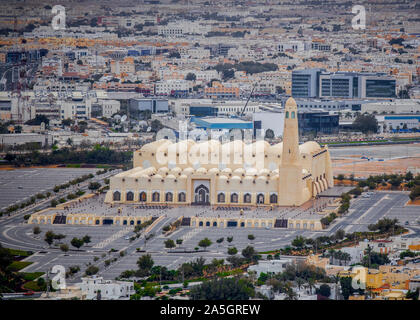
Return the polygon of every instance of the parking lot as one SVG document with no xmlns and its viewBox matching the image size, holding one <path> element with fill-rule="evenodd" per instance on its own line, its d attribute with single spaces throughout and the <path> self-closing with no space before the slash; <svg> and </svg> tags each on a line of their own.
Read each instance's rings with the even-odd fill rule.
<svg viewBox="0 0 420 320">
<path fill-rule="evenodd" d="M 29 200 L 30 198 L 38 193 L 44 193 L 53 189 L 55 185 L 63 184 L 71 180 L 89 173 L 95 173 L 99 169 L 83 168 L 32 168 L 28 169 L 4 170 L 0 170 L 0 211 L 16 203 Z"/>
<path fill-rule="evenodd" d="M 94 257 L 100 257 L 104 253 L 109 254 L 110 249 L 115 249 L 118 260 L 106 268 L 103 263 L 99 263 L 100 269 L 99 274 L 106 279 L 114 279 L 126 270 L 137 270 L 137 259 L 144 253 L 137 252 L 135 248 L 140 248 L 151 254 L 155 264 L 165 266 L 170 269 L 176 269 L 183 263 L 202 257 L 209 262 L 215 258 L 226 260 L 228 247 L 233 246 L 237 248 L 239 253 L 247 246 L 251 245 L 258 251 L 265 251 L 278 249 L 289 245 L 296 236 L 312 238 L 324 235 L 330 236 L 340 229 L 344 229 L 348 233 L 359 231 L 366 231 L 369 224 L 375 223 L 383 217 L 396 218 L 404 225 L 407 220 L 410 226 L 417 226 L 417 221 L 420 217 L 420 208 L 416 206 L 404 206 L 408 200 L 408 193 L 394 192 L 374 192 L 368 197 L 361 197 L 352 200 L 350 212 L 342 218 L 338 218 L 330 228 L 322 231 L 300 230 L 277 228 L 243 228 L 181 227 L 167 237 L 162 234 L 162 227 L 175 220 L 178 209 L 173 209 L 161 214 L 169 213 L 151 232 L 155 235 L 145 244 L 143 236 L 132 242 L 126 239 L 133 235 L 132 227 L 100 226 L 41 225 L 42 233 L 39 240 L 32 241 L 48 253 L 38 254 L 27 259 L 36 263 L 27 267 L 24 271 L 44 271 L 56 264 L 60 264 L 66 267 L 73 265 L 79 265 L 82 270 L 78 276 L 82 275 L 88 262 L 93 262 Z M 82 248 L 85 252 L 70 251 L 67 255 L 56 249 L 51 251 L 43 240 L 44 234 L 47 230 L 52 230 L 56 233 L 61 233 L 67 236 L 62 242 L 69 244 L 73 237 L 80 238 L 87 234 L 91 237 L 92 242 Z M 34 226 L 26 225 L 20 225 L 8 228 L 6 235 L 8 243 L 15 238 L 16 247 L 23 246 L 22 240 L 25 244 L 31 243 L 31 230 Z M 175 249 L 178 251 L 188 250 L 193 252 L 173 252 L 165 247 L 163 242 L 168 239 L 176 240 L 181 238 L 184 242 Z M 207 237 L 212 241 L 212 245 L 204 252 L 195 252 L 198 242 Z M 120 250 L 126 250 L 127 255 L 123 257 L 117 256 Z M 247 238 L 250 233 L 256 238 L 252 241 Z M 233 241 L 229 244 L 226 237 L 233 237 Z M 215 241 L 220 238 L 224 238 L 223 242 L 219 244 Z"/>
</svg>

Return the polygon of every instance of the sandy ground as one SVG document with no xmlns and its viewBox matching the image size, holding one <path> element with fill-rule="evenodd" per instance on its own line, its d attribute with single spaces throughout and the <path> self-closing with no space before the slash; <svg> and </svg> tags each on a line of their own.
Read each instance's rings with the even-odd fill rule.
<svg viewBox="0 0 420 320">
<path fill-rule="evenodd" d="M 333 160 L 333 169 L 334 175 L 342 174 L 347 175 L 354 173 L 355 177 L 367 177 L 370 175 L 376 175 L 386 173 L 405 173 L 408 168 L 416 168 L 420 169 L 420 157 L 416 157 L 412 158 L 396 159 L 391 160 L 379 161 L 368 161 L 366 160 L 353 162 L 348 160 Z"/>
</svg>

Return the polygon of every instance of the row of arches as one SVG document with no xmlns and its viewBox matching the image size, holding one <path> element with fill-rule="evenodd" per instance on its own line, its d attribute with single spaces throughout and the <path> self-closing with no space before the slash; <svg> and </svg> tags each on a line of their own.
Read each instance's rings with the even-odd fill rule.
<svg viewBox="0 0 420 320">
<path fill-rule="evenodd" d="M 246 228 L 263 228 L 267 227 L 271 228 L 274 226 L 272 221 L 256 219 L 258 220 L 221 220 L 215 219 L 217 220 L 195 220 L 191 222 L 191 227 L 214 227 L 223 228 L 227 227 Z"/>
<path fill-rule="evenodd" d="M 151 194 L 152 203 L 153 202 L 160 202 L 160 192 L 156 191 Z M 172 192 L 166 192 L 164 196 L 165 202 L 173 202 L 174 196 Z M 138 200 L 140 202 L 146 202 L 147 200 L 147 192 L 143 191 L 139 193 Z M 134 192 L 130 191 L 126 193 L 126 201 L 136 201 Z M 121 192 L 117 191 L 113 191 L 113 201 L 121 201 Z M 185 192 L 180 192 L 177 198 L 179 203 L 180 202 L 186 202 L 186 196 Z"/>
<path fill-rule="evenodd" d="M 264 204 L 265 202 L 265 197 L 263 193 L 258 193 L 256 199 L 256 203 L 259 204 Z M 230 196 L 230 203 L 239 203 L 239 197 L 238 193 L 232 193 Z M 251 203 L 252 199 L 251 193 L 245 193 L 243 196 L 243 203 Z M 217 197 L 218 204 L 219 203 L 225 203 L 226 201 L 226 197 L 224 193 L 219 193 Z M 271 194 L 269 200 L 270 200 L 270 204 L 277 204 L 278 200 L 278 198 L 277 194 Z"/>
<path fill-rule="evenodd" d="M 302 223 L 296 222 L 295 224 L 293 223 L 289 223 L 289 228 L 294 229 L 309 229 L 313 230 L 315 228 L 315 224 L 313 223 L 308 224 L 308 223 L 305 222 L 301 224 Z"/>
</svg>

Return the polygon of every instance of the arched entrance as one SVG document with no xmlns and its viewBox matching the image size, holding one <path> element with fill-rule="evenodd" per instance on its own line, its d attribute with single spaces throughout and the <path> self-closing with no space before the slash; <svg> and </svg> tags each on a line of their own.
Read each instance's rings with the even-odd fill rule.
<svg viewBox="0 0 420 320">
<path fill-rule="evenodd" d="M 201 184 L 195 190 L 195 197 L 194 195 L 195 204 L 199 204 L 203 205 L 205 204 L 209 204 L 209 189 L 205 186 Z"/>
</svg>

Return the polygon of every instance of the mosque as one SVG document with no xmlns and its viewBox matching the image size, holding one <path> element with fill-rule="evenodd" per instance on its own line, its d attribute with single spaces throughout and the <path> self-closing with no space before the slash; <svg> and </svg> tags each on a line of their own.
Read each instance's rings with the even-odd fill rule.
<svg viewBox="0 0 420 320">
<path fill-rule="evenodd" d="M 122 203 L 131 204 L 200 205 L 223 206 L 299 206 L 314 198 L 323 191 L 334 186 L 330 154 L 328 148 L 312 141 L 299 145 L 297 106 L 294 98 L 288 98 L 285 107 L 285 114 L 283 142 L 271 146 L 265 140 L 247 144 L 240 139 L 221 144 L 218 139 L 201 142 L 196 142 L 187 139 L 174 142 L 167 139 L 161 139 L 145 145 L 133 155 L 133 169 L 118 174 L 110 179 L 110 188 L 105 197 L 105 203 L 114 204 Z"/>
</svg>

